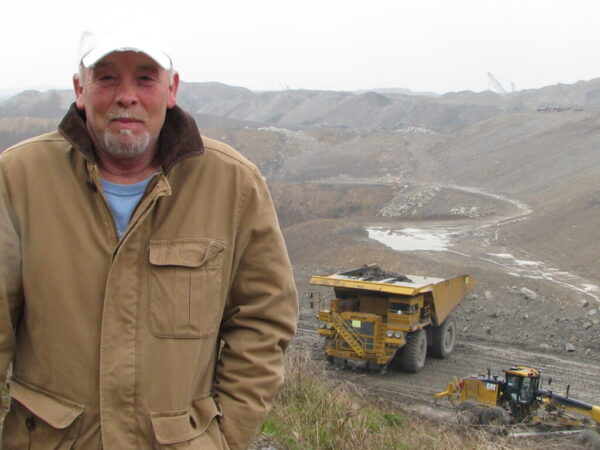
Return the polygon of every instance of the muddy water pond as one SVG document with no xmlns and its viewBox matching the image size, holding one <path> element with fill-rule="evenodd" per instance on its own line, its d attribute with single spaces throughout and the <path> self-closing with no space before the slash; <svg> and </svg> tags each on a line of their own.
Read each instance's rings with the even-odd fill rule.
<svg viewBox="0 0 600 450">
<path fill-rule="evenodd" d="M 395 250 L 402 251 L 443 251 L 447 250 L 450 243 L 452 233 L 446 229 L 433 229 L 405 228 L 397 230 L 385 229 L 387 228 L 367 228 L 369 238 L 373 239 Z"/>
</svg>

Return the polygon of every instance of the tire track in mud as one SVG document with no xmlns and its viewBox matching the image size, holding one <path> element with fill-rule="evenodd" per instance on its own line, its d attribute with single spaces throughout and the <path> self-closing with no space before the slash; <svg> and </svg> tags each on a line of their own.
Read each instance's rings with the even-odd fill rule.
<svg viewBox="0 0 600 450">
<path fill-rule="evenodd" d="M 596 405 L 600 405 L 600 363 L 593 361 L 566 360 L 554 355 L 523 350 L 515 347 L 497 346 L 492 343 L 461 339 L 450 357 L 446 359 L 428 358 L 423 370 L 417 374 L 408 374 L 393 368 L 382 374 L 359 368 L 339 368 L 328 365 L 325 371 L 327 377 L 338 381 L 342 380 L 359 386 L 368 392 L 410 407 L 422 406 L 444 411 L 452 408 L 449 401 L 442 399 L 436 401 L 433 397 L 434 393 L 443 391 L 454 376 L 463 377 L 478 373 L 485 373 L 489 367 L 492 375 L 502 375 L 504 370 L 516 365 L 524 365 L 537 368 L 542 371 L 543 387 L 563 394 L 570 383 L 570 397 Z M 298 330 L 298 336 L 315 343 L 319 342 L 320 338 L 315 330 L 301 326 Z M 548 378 L 552 378 L 552 384 L 548 385 Z"/>
</svg>

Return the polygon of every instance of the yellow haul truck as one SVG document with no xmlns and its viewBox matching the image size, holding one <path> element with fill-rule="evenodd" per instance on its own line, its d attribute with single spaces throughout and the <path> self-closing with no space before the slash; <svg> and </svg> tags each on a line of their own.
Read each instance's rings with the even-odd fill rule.
<svg viewBox="0 0 600 450">
<path fill-rule="evenodd" d="M 437 278 L 414 275 L 400 275 L 384 271 L 374 264 L 351 270 L 328 275 L 313 276 L 309 284 L 334 287 L 334 298 L 319 298 L 319 334 L 326 339 L 325 351 L 329 362 L 364 361 L 368 368 L 383 370 L 392 362 L 406 372 L 417 373 L 423 368 L 427 354 L 441 358 L 447 357 L 454 349 L 456 337 L 456 323 L 449 315 L 463 299 L 465 294 L 473 288 L 475 283 L 470 275 L 462 275 L 451 278 Z"/>
</svg>

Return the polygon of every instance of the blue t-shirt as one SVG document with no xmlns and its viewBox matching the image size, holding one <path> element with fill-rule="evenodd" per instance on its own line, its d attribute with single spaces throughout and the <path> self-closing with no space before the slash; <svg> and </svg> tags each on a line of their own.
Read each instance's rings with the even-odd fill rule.
<svg viewBox="0 0 600 450">
<path fill-rule="evenodd" d="M 123 237 L 134 210 L 142 197 L 146 187 L 152 177 L 151 176 L 142 181 L 134 184 L 117 184 L 103 179 L 101 180 L 105 196 L 107 200 L 116 224 L 119 238 Z"/>
</svg>

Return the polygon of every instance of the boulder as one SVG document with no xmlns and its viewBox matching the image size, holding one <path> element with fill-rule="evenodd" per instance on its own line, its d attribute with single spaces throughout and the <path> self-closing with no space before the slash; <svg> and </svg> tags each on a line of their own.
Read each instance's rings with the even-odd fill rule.
<svg viewBox="0 0 600 450">
<path fill-rule="evenodd" d="M 538 295 L 533 291 L 525 287 L 521 287 L 519 291 L 520 291 L 520 293 L 524 295 L 527 299 L 532 300 L 536 300 L 538 297 Z"/>
</svg>

